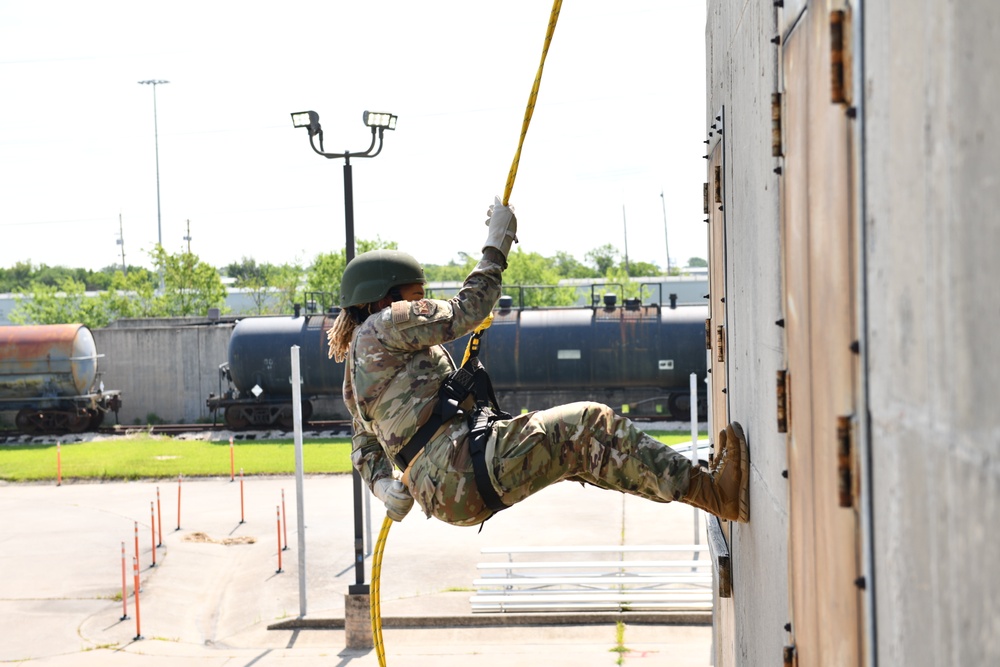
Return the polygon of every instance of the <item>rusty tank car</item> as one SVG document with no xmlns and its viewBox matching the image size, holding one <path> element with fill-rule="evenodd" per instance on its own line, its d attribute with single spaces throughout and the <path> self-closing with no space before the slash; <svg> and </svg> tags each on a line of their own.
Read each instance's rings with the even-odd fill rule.
<svg viewBox="0 0 1000 667">
<path fill-rule="evenodd" d="M 76 433 L 98 429 L 109 412 L 117 413 L 121 405 L 121 391 L 105 389 L 98 369 L 99 355 L 91 329 L 81 324 L 0 326 L 0 411 L 16 412 L 15 425 L 22 432 L 39 434 L 72 432 Z"/>
</svg>

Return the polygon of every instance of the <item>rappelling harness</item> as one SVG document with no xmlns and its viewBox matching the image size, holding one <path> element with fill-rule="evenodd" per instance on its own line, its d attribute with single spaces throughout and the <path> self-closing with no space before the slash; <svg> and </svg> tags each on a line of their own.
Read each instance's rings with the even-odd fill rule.
<svg viewBox="0 0 1000 667">
<path fill-rule="evenodd" d="M 478 357 L 481 339 L 492 320 L 492 314 L 473 332 L 461 367 L 449 374 L 440 387 L 437 402 L 431 415 L 394 458 L 394 463 L 404 472 L 442 425 L 460 415 L 464 415 L 470 430 L 468 440 L 476 487 L 488 508 L 495 513 L 508 507 L 494 488 L 487 468 L 486 447 L 493 423 L 501 419 L 510 419 L 511 415 L 500 409 L 492 383 L 484 366 Z M 462 408 L 467 405 L 472 397 L 472 408 L 468 410 Z"/>
</svg>

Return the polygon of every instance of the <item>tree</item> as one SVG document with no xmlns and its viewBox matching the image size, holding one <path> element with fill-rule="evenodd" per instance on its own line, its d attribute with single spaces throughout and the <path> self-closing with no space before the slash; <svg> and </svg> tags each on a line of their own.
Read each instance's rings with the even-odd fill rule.
<svg viewBox="0 0 1000 667">
<path fill-rule="evenodd" d="M 698 257 L 691 257 L 688 261 L 687 267 L 706 267 L 709 265 L 705 259 Z"/>
<path fill-rule="evenodd" d="M 333 305 L 339 303 L 339 294 L 341 278 L 346 267 L 346 253 L 344 249 L 334 252 L 318 254 L 307 271 L 306 280 L 306 292 L 332 295 Z M 356 239 L 356 254 L 378 249 L 397 249 L 396 242 L 384 241 L 379 237 L 373 240 Z"/>
<path fill-rule="evenodd" d="M 429 282 L 463 282 L 467 276 L 477 264 L 479 260 L 463 252 L 458 253 L 460 261 L 451 260 L 447 265 L 423 265 L 425 277 Z"/>
<path fill-rule="evenodd" d="M 568 253 L 564 251 L 558 251 L 551 261 L 553 267 L 562 278 L 572 279 L 581 278 L 593 278 L 601 276 L 598 272 L 584 265 Z"/>
<path fill-rule="evenodd" d="M 34 281 L 33 275 L 35 270 L 30 261 L 18 262 L 9 269 L 4 269 L 0 270 L 0 291 L 5 292 L 16 292 L 28 289 Z"/>
<path fill-rule="evenodd" d="M 194 253 L 184 252 L 172 255 L 168 253 L 158 244 L 150 254 L 156 268 L 163 274 L 164 284 L 164 291 L 159 297 L 170 316 L 206 315 L 209 308 L 225 309 L 226 290 L 216 269 L 200 260 Z"/>
<path fill-rule="evenodd" d="M 638 261 L 630 261 L 628 268 L 628 274 L 632 277 L 642 277 L 659 276 L 661 273 L 659 267 L 654 263 Z M 620 268 L 625 268 L 622 264 Z"/>
<path fill-rule="evenodd" d="M 225 308 L 226 291 L 216 270 L 188 252 L 170 256 L 159 245 L 150 255 L 159 271 L 163 273 L 165 288 L 161 294 L 157 292 L 158 277 L 145 269 L 133 270 L 127 276 L 119 270 L 112 277 L 109 289 L 97 296 L 86 296 L 86 284 L 68 275 L 64 276 L 56 287 L 40 281 L 32 283 L 26 295 L 16 299 L 17 305 L 10 315 L 11 322 L 20 323 L 50 324 L 80 322 L 92 328 L 104 327 L 116 319 L 142 317 L 161 317 L 203 315 L 212 307 Z"/>
<path fill-rule="evenodd" d="M 621 286 L 622 293 L 619 295 L 622 299 L 633 298 L 640 298 L 642 294 L 642 283 L 634 282 L 622 263 L 622 265 L 610 268 L 605 275 L 605 278 L 610 285 Z"/>
<path fill-rule="evenodd" d="M 297 264 L 274 265 L 270 264 L 257 264 L 254 259 L 243 257 L 239 263 L 232 263 L 225 268 L 226 275 L 236 279 L 235 286 L 246 291 L 254 305 L 254 315 L 287 313 L 292 310 L 299 284 L 302 268 Z"/>
<path fill-rule="evenodd" d="M 146 269 L 133 267 L 126 276 L 121 270 L 114 272 L 109 288 L 99 296 L 109 317 L 109 322 L 119 319 L 160 317 L 168 314 L 162 301 L 158 300 L 156 289 L 160 278 Z"/>
<path fill-rule="evenodd" d="M 40 282 L 33 283 L 28 290 L 30 296 L 20 296 L 15 298 L 16 305 L 9 315 L 10 321 L 16 324 L 52 324 L 81 323 L 92 328 L 99 328 L 107 325 L 110 321 L 110 315 L 99 300 L 93 297 L 87 297 L 84 283 L 66 276 L 57 287 Z"/>
<path fill-rule="evenodd" d="M 559 283 L 560 277 L 548 259 L 537 253 L 527 253 L 518 248 L 508 254 L 508 268 L 504 271 L 503 278 L 506 287 L 504 293 L 515 297 L 515 304 L 526 306 L 547 306 L 570 305 L 576 302 L 576 289 L 571 287 L 553 287 Z M 536 286 L 530 289 L 519 289 L 517 294 L 512 294 L 514 286 Z M 537 286 L 547 286 L 538 290 Z"/>
<path fill-rule="evenodd" d="M 605 276 L 609 270 L 619 264 L 619 259 L 621 255 L 617 248 L 610 244 L 606 244 L 585 253 L 585 260 L 591 263 L 594 267 L 598 276 Z"/>
</svg>

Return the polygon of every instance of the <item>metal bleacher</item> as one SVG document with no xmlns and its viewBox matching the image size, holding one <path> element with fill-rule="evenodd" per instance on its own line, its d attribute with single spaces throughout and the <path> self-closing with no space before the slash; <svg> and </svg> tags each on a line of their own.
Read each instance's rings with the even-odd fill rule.
<svg viewBox="0 0 1000 667">
<path fill-rule="evenodd" d="M 473 612 L 626 611 L 711 611 L 713 604 L 712 564 L 706 545 L 644 545 L 638 546 L 520 547 L 483 548 L 481 554 L 504 556 L 504 560 L 481 561 L 476 567 L 484 574 L 475 580 L 476 594 L 470 597 Z"/>
</svg>

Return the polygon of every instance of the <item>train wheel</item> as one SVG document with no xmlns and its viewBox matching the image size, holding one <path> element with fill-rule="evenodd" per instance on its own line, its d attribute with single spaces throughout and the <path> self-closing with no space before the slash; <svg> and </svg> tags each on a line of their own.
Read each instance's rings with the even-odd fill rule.
<svg viewBox="0 0 1000 667">
<path fill-rule="evenodd" d="M 17 414 L 15 418 L 15 424 L 18 429 L 24 433 L 29 434 L 41 433 L 35 421 L 37 413 L 29 409 L 22 409 Z"/>
<path fill-rule="evenodd" d="M 228 406 L 225 411 L 225 421 L 227 426 L 232 429 L 237 430 L 245 429 L 249 424 L 249 422 L 243 414 L 242 409 L 238 406 Z"/>
<path fill-rule="evenodd" d="M 668 400 L 668 411 L 673 419 L 681 421 L 690 419 L 690 396 L 684 393 L 674 393 L 669 395 Z"/>
<path fill-rule="evenodd" d="M 96 430 L 102 425 L 105 413 L 100 410 L 95 409 L 91 409 L 87 411 L 90 414 L 88 428 L 91 430 Z"/>
<path fill-rule="evenodd" d="M 78 412 L 66 412 L 66 429 L 73 433 L 80 433 L 86 431 L 90 423 L 91 416 L 89 415 L 87 411 L 82 411 Z"/>
</svg>

